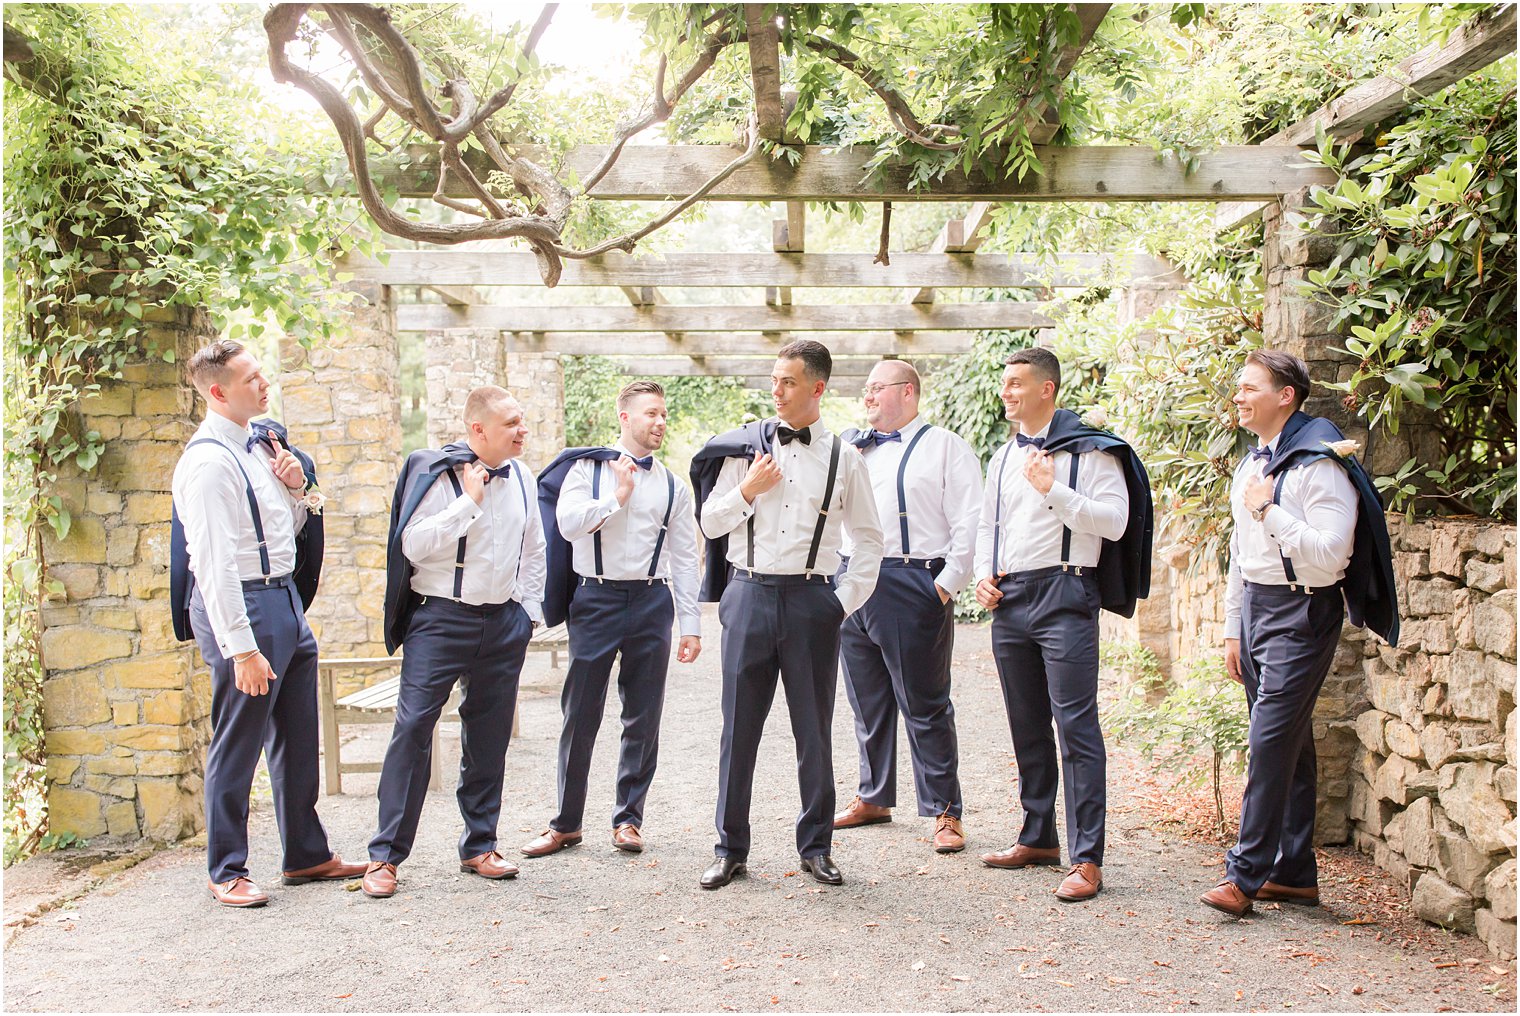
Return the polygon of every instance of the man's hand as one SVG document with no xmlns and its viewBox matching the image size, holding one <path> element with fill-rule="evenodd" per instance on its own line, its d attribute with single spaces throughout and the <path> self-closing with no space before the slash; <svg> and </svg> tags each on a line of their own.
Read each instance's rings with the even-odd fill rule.
<svg viewBox="0 0 1520 1016">
<path fill-rule="evenodd" d="M 1244 506 L 1249 510 L 1255 509 L 1264 503 L 1272 500 L 1274 492 L 1274 485 L 1271 479 L 1264 477 L 1256 477 L 1247 481 L 1243 493 Z"/>
<path fill-rule="evenodd" d="M 243 693 L 254 696 L 268 695 L 270 685 L 276 678 L 267 660 L 261 652 L 255 651 L 252 655 L 235 662 L 234 680 L 236 688 Z"/>
<path fill-rule="evenodd" d="M 477 461 L 465 464 L 462 471 L 461 482 L 464 492 L 474 500 L 477 505 L 483 504 L 483 497 L 486 483 L 489 475 L 485 467 Z"/>
<path fill-rule="evenodd" d="M 631 458 L 624 456 L 612 461 L 612 468 L 616 481 L 615 497 L 620 506 L 626 506 L 634 490 L 635 477 L 638 467 Z"/>
<path fill-rule="evenodd" d="M 1053 458 L 1051 454 L 1040 449 L 1030 448 L 1025 460 L 1023 471 L 1026 479 L 1042 496 L 1049 493 L 1054 482 L 1054 473 Z"/>
<path fill-rule="evenodd" d="M 942 604 L 947 604 L 951 598 L 951 594 L 937 583 L 935 583 L 934 588 L 937 593 L 938 594 Z"/>
<path fill-rule="evenodd" d="M 271 464 L 275 475 L 290 491 L 297 492 L 304 490 L 306 485 L 306 477 L 300 462 L 292 452 L 282 444 L 275 435 L 271 434 L 270 438 L 275 454 Z"/>
<path fill-rule="evenodd" d="M 994 578 L 988 577 L 980 580 L 975 589 L 975 597 L 978 603 L 988 610 L 994 610 L 998 607 L 1003 596 L 1003 592 L 999 589 Z"/>
<path fill-rule="evenodd" d="M 740 484 L 740 492 L 746 502 L 752 504 L 756 497 L 776 486 L 782 478 L 781 470 L 771 455 L 764 453 L 757 453 L 745 477 Z"/>
<path fill-rule="evenodd" d="M 1240 638 L 1226 638 L 1225 643 L 1225 664 L 1228 677 L 1237 684 L 1243 684 L 1243 679 L 1241 673 Z"/>
<path fill-rule="evenodd" d="M 695 662 L 701 651 L 701 639 L 697 636 L 682 636 L 678 642 L 677 659 L 680 663 L 687 664 Z"/>
</svg>

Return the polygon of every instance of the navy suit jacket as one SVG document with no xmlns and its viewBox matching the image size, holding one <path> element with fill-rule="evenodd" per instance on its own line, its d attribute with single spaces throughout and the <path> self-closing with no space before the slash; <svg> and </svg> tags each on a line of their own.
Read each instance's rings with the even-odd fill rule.
<svg viewBox="0 0 1520 1016">
<path fill-rule="evenodd" d="M 1125 441 L 1112 433 L 1087 426 L 1076 413 L 1058 408 L 1047 433 L 1044 450 L 1048 452 L 1064 451 L 1073 454 L 1101 451 L 1111 454 L 1119 461 L 1125 478 L 1129 503 L 1129 518 L 1125 532 L 1118 541 L 1103 540 L 1097 572 L 1102 608 L 1125 617 L 1133 616 L 1138 600 L 1147 597 L 1150 591 L 1152 546 L 1154 534 L 1154 510 L 1148 474 L 1138 456 Z"/>
<path fill-rule="evenodd" d="M 393 499 L 387 543 L 387 582 L 384 609 L 384 628 L 387 652 L 393 654 L 404 640 L 411 617 L 421 599 L 411 589 L 411 578 L 415 570 L 402 549 L 402 535 L 422 500 L 442 473 L 453 466 L 474 461 L 478 458 L 465 442 L 455 442 L 438 449 L 421 449 L 409 455 L 399 477 Z"/>
<path fill-rule="evenodd" d="M 194 585 L 194 576 L 189 567 L 189 558 L 184 530 L 176 509 L 171 504 L 170 585 L 170 604 L 173 629 L 177 640 L 188 641 L 194 638 L 189 619 L 189 605 Z M 324 551 L 324 533 L 322 516 L 309 514 L 306 523 L 296 535 L 296 557 L 292 577 L 304 608 L 309 608 L 314 599 L 319 583 Z M 285 426 L 274 420 L 254 420 L 249 425 L 255 437 L 272 448 L 271 435 L 294 454 L 303 468 L 308 486 L 317 484 L 313 459 L 289 443 Z"/>
<path fill-rule="evenodd" d="M 1286 422 L 1264 476 L 1273 477 L 1287 470 L 1326 457 L 1345 469 L 1357 493 L 1359 507 L 1352 555 L 1341 586 L 1351 623 L 1371 630 L 1396 647 L 1400 625 L 1390 543 L 1383 503 L 1374 483 L 1356 457 L 1337 455 L 1328 445 L 1345 437 L 1333 422 L 1297 411 Z"/>
<path fill-rule="evenodd" d="M 546 626 L 559 625 L 566 620 L 576 585 L 572 544 L 563 537 L 557 521 L 557 505 L 565 478 L 573 465 L 580 460 L 608 461 L 618 458 L 621 453 L 609 447 L 578 447 L 563 450 L 537 477 L 539 509 L 546 542 L 546 560 L 547 570 L 543 608 Z"/>
<path fill-rule="evenodd" d="M 778 421 L 772 419 L 752 422 L 713 438 L 693 456 L 690 469 L 698 527 L 700 532 L 702 506 L 715 487 L 724 464 L 729 457 L 752 460 L 757 453 L 770 454 Z M 720 599 L 732 572 L 727 558 L 728 536 L 705 540 L 705 567 L 699 600 L 714 603 Z"/>
</svg>

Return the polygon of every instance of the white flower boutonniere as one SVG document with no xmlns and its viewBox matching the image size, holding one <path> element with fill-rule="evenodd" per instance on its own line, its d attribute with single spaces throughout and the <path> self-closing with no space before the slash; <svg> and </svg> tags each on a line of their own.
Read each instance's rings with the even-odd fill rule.
<svg viewBox="0 0 1520 1016">
<path fill-rule="evenodd" d="M 1359 454 L 1362 446 L 1360 442 L 1350 439 L 1344 439 L 1339 441 L 1322 443 L 1340 458 L 1348 458 Z"/>
<path fill-rule="evenodd" d="M 298 504 L 305 507 L 310 515 L 321 516 L 326 499 L 325 495 L 314 483 L 307 487 L 305 492 L 298 500 Z"/>
<path fill-rule="evenodd" d="M 1085 425 L 1094 429 L 1105 429 L 1108 424 L 1108 416 L 1105 408 L 1097 405 L 1082 416 L 1081 420 Z"/>
</svg>

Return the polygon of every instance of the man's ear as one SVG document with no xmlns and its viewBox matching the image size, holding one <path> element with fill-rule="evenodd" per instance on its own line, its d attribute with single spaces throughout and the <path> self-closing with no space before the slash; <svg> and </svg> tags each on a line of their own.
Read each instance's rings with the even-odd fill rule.
<svg viewBox="0 0 1520 1016">
<path fill-rule="evenodd" d="M 821 380 L 815 382 L 815 386 L 813 394 L 813 398 L 817 399 L 821 399 L 827 388 L 827 381 Z"/>
<path fill-rule="evenodd" d="M 220 383 L 214 382 L 207 386 L 205 393 L 208 401 L 226 402 L 225 393 Z"/>
</svg>

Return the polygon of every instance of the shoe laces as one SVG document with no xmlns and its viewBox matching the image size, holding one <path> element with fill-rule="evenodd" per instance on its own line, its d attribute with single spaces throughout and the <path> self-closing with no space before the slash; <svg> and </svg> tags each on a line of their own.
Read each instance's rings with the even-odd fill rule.
<svg viewBox="0 0 1520 1016">
<path fill-rule="evenodd" d="M 936 822 L 936 833 L 949 829 L 953 831 L 957 821 L 957 817 L 949 815 L 948 812 L 939 815 Z"/>
</svg>

